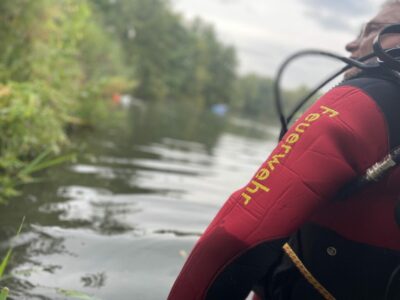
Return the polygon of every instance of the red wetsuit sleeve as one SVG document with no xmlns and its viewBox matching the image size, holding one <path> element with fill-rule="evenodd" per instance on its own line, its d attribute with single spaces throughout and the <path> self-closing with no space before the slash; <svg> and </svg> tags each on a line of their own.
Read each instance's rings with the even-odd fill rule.
<svg viewBox="0 0 400 300">
<path fill-rule="evenodd" d="M 358 88 L 343 86 L 332 90 L 315 103 L 291 128 L 246 186 L 232 194 L 213 220 L 197 243 L 185 264 L 169 295 L 169 300 L 214 299 L 244 299 L 255 282 L 262 278 L 281 253 L 281 247 L 287 237 L 308 221 L 313 212 L 328 202 L 344 184 L 363 172 L 374 162 L 382 158 L 387 150 L 387 136 L 384 118 L 374 102 Z M 370 147 L 371 141 L 377 142 L 376 147 Z"/>
</svg>

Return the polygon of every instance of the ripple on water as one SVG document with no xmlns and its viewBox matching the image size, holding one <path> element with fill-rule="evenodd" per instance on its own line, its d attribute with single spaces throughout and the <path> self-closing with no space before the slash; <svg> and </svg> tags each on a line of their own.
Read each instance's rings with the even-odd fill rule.
<svg viewBox="0 0 400 300">
<path fill-rule="evenodd" d="M 149 194 L 117 195 L 110 194 L 107 190 L 97 189 L 92 189 L 87 187 L 73 186 L 74 187 L 60 187 L 59 192 L 67 201 L 49 203 L 43 204 L 39 209 L 45 213 L 58 212 L 60 220 L 65 221 L 72 225 L 77 223 L 102 234 L 119 234 L 123 232 L 134 231 L 138 234 L 145 234 L 153 232 L 179 232 L 186 235 L 195 234 L 199 235 L 203 230 L 217 210 L 219 206 L 180 201 L 174 198 Z"/>
<path fill-rule="evenodd" d="M 132 154 L 119 152 L 119 147 L 108 147 L 109 152 L 98 154 L 93 161 L 78 163 L 63 171 L 54 193 L 46 196 L 47 188 L 36 194 L 37 220 L 29 220 L 33 225 L 25 229 L 23 234 L 14 242 L 16 246 L 16 257 L 21 257 L 13 271 L 17 278 L 10 285 L 16 299 L 67 299 L 59 289 L 80 291 L 100 299 L 130 300 L 134 299 L 149 300 L 165 299 L 171 284 L 179 271 L 187 254 L 193 245 L 230 193 L 247 182 L 275 143 L 257 141 L 229 134 L 222 134 L 213 150 L 208 149 L 201 143 L 169 138 L 165 137 L 146 145 L 135 146 Z M 120 188 L 122 182 L 126 188 L 123 193 Z M 0 246 L 6 248 L 9 242 Z"/>
<path fill-rule="evenodd" d="M 165 299 L 176 274 L 183 264 L 185 257 L 184 253 L 188 253 L 195 242 L 196 237 L 181 237 L 178 242 L 173 235 L 165 235 L 149 234 L 143 238 L 130 234 L 126 234 L 111 236 L 100 235 L 89 230 L 77 229 L 68 229 L 57 227 L 50 227 L 32 226 L 32 230 L 37 235 L 30 240 L 29 246 L 25 253 L 31 258 L 13 270 L 20 282 L 28 279 L 31 286 L 28 294 L 35 295 L 45 294 L 50 299 L 66 299 L 60 295 L 59 287 L 65 290 L 78 290 L 88 295 L 92 295 L 99 299 L 117 299 L 121 300 L 144 299 Z M 19 287 L 12 287 L 14 295 L 19 293 Z"/>
</svg>

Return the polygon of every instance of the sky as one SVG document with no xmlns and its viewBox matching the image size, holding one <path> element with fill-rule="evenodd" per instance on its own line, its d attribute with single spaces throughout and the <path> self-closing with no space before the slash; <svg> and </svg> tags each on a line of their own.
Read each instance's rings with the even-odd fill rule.
<svg viewBox="0 0 400 300">
<path fill-rule="evenodd" d="M 238 70 L 240 74 L 255 73 L 266 76 L 273 77 L 280 63 L 289 55 L 299 50 L 312 48 L 325 50 L 348 56 L 343 47 L 359 33 L 362 23 L 366 22 L 377 13 L 384 0 L 273 0 L 171 0 L 174 10 L 182 14 L 186 20 L 190 20 L 196 17 L 200 17 L 209 23 L 213 24 L 220 40 L 226 44 L 236 47 L 239 64 Z M 304 84 L 309 85 L 314 85 L 343 65 L 325 58 L 304 58 L 293 64 L 288 70 L 283 80 L 285 86 L 292 87 Z"/>
</svg>

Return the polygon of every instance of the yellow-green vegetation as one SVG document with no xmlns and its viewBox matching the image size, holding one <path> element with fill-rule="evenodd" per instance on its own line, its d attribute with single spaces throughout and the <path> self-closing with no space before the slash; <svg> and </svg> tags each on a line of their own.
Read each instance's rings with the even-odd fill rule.
<svg viewBox="0 0 400 300">
<path fill-rule="evenodd" d="M 5 270 L 7 267 L 9 262 L 12 255 L 13 249 L 14 248 L 10 247 L 7 252 L 0 264 L 0 280 L 5 278 L 4 277 Z M 0 291 L 0 300 L 6 300 L 8 296 L 9 292 L 9 290 L 7 287 L 3 287 Z M 22 220 L 22 221 L 16 234 L 16 237 L 18 237 L 22 230 L 24 224 L 25 218 L 25 216 Z"/>
<path fill-rule="evenodd" d="M 272 123 L 277 121 L 278 119 L 276 112 L 274 96 L 274 80 L 254 74 L 248 74 L 237 79 L 235 89 L 235 96 L 232 102 L 233 109 L 241 115 L 245 117 L 264 122 Z M 287 114 L 293 109 L 297 102 L 301 97 L 306 95 L 308 90 L 304 85 L 298 88 L 290 90 L 284 90 L 282 94 L 285 112 Z M 310 102 L 312 103 L 312 98 Z"/>
<path fill-rule="evenodd" d="M 120 93 L 130 89 L 133 81 L 124 76 L 126 72 L 117 46 L 109 35 L 103 34 L 101 26 L 93 16 L 90 2 L 83 0 L 37 0 L 33 1 L 23 0 L 1 0 L 0 6 L 0 96 L 0 196 L 8 196 L 16 194 L 15 185 L 28 179 L 31 173 L 61 160 L 49 158 L 57 154 L 69 142 L 65 130 L 71 126 L 92 124 L 109 112 L 103 91 L 112 89 L 112 93 Z"/>
<path fill-rule="evenodd" d="M 9 289 L 6 287 L 5 287 L 1 289 L 0 292 L 0 300 L 6 300 L 8 296 L 9 292 Z"/>
<path fill-rule="evenodd" d="M 200 107 L 222 102 L 228 103 L 232 97 L 233 93 L 232 87 L 236 76 L 236 56 L 233 48 L 222 44 L 218 39 L 212 27 L 200 20 L 189 22 L 184 21 L 182 17 L 173 11 L 169 2 L 164 0 L 110 0 L 92 0 L 96 11 L 105 29 L 118 39 L 125 57 L 125 63 L 130 66 L 137 80 L 137 84 L 133 94 L 139 98 L 151 101 L 174 101 L 178 100 L 189 101 Z"/>
</svg>

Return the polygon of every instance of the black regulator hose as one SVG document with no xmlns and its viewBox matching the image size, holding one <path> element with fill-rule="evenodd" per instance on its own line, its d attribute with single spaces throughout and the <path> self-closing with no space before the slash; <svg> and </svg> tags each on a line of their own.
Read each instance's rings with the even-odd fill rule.
<svg viewBox="0 0 400 300">
<path fill-rule="evenodd" d="M 382 40 L 384 35 L 391 34 L 400 34 L 400 24 L 394 24 L 384 28 L 375 38 L 373 44 L 373 50 L 375 55 L 376 55 L 383 66 L 394 71 L 400 72 L 400 60 L 398 59 L 399 55 L 400 48 L 394 48 L 386 50 L 382 46 Z"/>
<path fill-rule="evenodd" d="M 324 86 L 338 76 L 347 70 L 353 67 L 366 71 L 379 68 L 383 69 L 388 73 L 396 80 L 400 83 L 400 60 L 398 59 L 400 56 L 400 48 L 384 49 L 382 46 L 382 40 L 384 35 L 391 34 L 400 34 L 400 24 L 393 24 L 384 28 L 376 37 L 373 43 L 373 52 L 357 60 L 345 57 L 325 51 L 315 50 L 305 50 L 297 52 L 287 58 L 280 66 L 276 75 L 274 85 L 275 103 L 281 126 L 279 141 L 287 131 L 287 125 L 302 106 Z M 280 88 L 282 76 L 288 65 L 295 59 L 305 56 L 316 56 L 314 55 L 328 57 L 339 60 L 347 64 L 346 66 L 336 72 L 323 81 L 304 97 L 300 99 L 298 103 L 289 115 L 286 117 L 284 113 L 282 105 L 281 88 Z M 365 63 L 363 62 L 373 57 L 377 57 L 377 63 Z"/>
<path fill-rule="evenodd" d="M 281 131 L 278 139 L 281 140 L 283 136 L 288 130 L 287 125 L 302 106 L 323 87 L 335 78 L 350 68 L 355 67 L 365 70 L 377 68 L 378 64 L 366 64 L 361 62 L 377 55 L 373 53 L 367 55 L 358 60 L 348 58 L 329 52 L 317 50 L 304 50 L 295 53 L 287 58 L 280 66 L 276 75 L 274 83 L 274 88 L 275 104 L 281 125 Z M 341 61 L 347 63 L 347 65 L 330 76 L 319 84 L 305 96 L 299 100 L 297 104 L 287 118 L 284 113 L 282 105 L 281 86 L 282 75 L 290 63 L 296 59 L 305 56 L 317 56 L 323 56 L 333 58 Z"/>
</svg>

